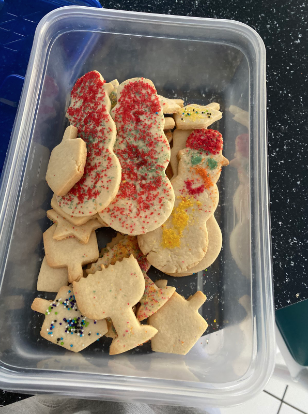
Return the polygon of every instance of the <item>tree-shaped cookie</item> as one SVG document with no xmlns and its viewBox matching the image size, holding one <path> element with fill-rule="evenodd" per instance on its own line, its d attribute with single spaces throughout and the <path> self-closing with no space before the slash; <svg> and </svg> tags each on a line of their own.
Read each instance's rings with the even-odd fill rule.
<svg viewBox="0 0 308 416">
<path fill-rule="evenodd" d="M 106 267 L 132 255 L 135 257 L 144 275 L 145 283 L 145 291 L 140 301 L 140 305 L 137 310 L 137 318 L 141 321 L 148 318 L 150 316 L 166 303 L 175 291 L 175 287 L 158 288 L 152 280 L 146 274 L 150 267 L 150 265 L 146 258 L 140 250 L 138 244 L 136 236 L 122 236 L 122 239 L 120 240 L 116 244 L 109 248 L 97 262 L 92 264 L 90 268 L 86 270 L 87 274 L 95 273 L 97 270 L 101 270 L 102 266 Z"/>
<path fill-rule="evenodd" d="M 93 215 L 107 207 L 114 198 L 118 191 L 121 179 L 121 167 L 119 162 L 113 151 L 113 148 L 116 137 L 116 127 L 109 113 L 111 106 L 109 95 L 114 88 L 112 84 L 107 84 L 101 75 L 96 71 L 92 71 L 79 78 L 73 88 L 71 94 L 71 102 L 67 112 L 67 116 L 71 124 L 78 128 L 78 135 L 86 142 L 88 151 L 84 174 L 80 181 L 71 189 L 69 193 L 62 197 L 57 197 L 58 204 L 66 213 L 75 216 L 86 216 Z"/>
<path fill-rule="evenodd" d="M 73 293 L 72 287 L 64 286 L 59 291 L 54 301 L 50 301 L 40 298 L 36 298 L 33 302 L 31 308 L 35 311 L 46 315 L 41 330 L 40 335 L 47 340 L 55 344 L 74 352 L 79 352 L 100 338 L 107 332 L 107 327 L 106 320 L 102 320 L 98 321 L 89 319 L 83 315 L 81 313 L 77 306 L 75 297 Z"/>
<path fill-rule="evenodd" d="M 56 229 L 54 233 L 53 238 L 60 241 L 69 237 L 76 237 L 80 241 L 85 244 L 87 244 L 89 240 L 91 233 L 95 230 L 103 226 L 99 220 L 95 218 L 87 222 L 86 224 L 78 226 L 72 224 L 63 217 L 61 215 L 57 214 L 55 210 L 47 210 L 47 217 L 51 220 L 56 224 Z"/>
<path fill-rule="evenodd" d="M 99 256 L 97 241 L 95 231 L 91 233 L 88 243 L 86 244 L 81 243 L 77 238 L 69 238 L 64 240 L 58 241 L 53 238 L 53 236 L 57 226 L 54 223 L 48 230 L 44 232 L 43 237 L 44 243 L 45 255 L 47 262 L 50 267 L 58 268 L 67 267 L 68 269 L 68 279 L 69 283 L 80 279 L 83 275 L 82 266 L 92 262 L 96 261 Z"/>
<path fill-rule="evenodd" d="M 185 130 L 196 129 L 202 129 L 207 128 L 216 121 L 220 120 L 222 118 L 222 114 L 219 110 L 221 106 L 217 103 L 211 103 L 206 106 L 202 106 L 195 104 L 190 104 L 180 109 L 174 116 L 177 129 Z"/>
<path fill-rule="evenodd" d="M 164 118 L 156 89 L 150 80 L 142 78 L 134 78 L 124 82 L 117 88 L 117 104 L 112 111 L 112 115 L 115 121 L 117 129 L 117 138 L 114 150 L 121 163 L 122 171 L 122 181 L 117 196 L 107 208 L 100 213 L 101 218 L 112 228 L 125 234 L 134 235 L 143 234 L 160 226 L 170 215 L 174 202 L 174 193 L 169 180 L 166 176 L 165 171 L 170 159 L 170 146 L 164 134 Z"/>
<path fill-rule="evenodd" d="M 86 162 L 87 152 L 86 143 L 81 138 L 77 138 L 77 128 L 73 126 L 69 126 L 65 131 L 62 142 L 52 150 L 46 174 L 46 180 L 49 186 L 56 195 L 61 196 L 67 194 L 74 185 L 80 180 L 84 173 L 84 169 Z"/>
<path fill-rule="evenodd" d="M 113 341 L 110 347 L 110 354 L 113 355 L 127 351 L 151 339 L 158 331 L 149 325 L 141 325 L 137 319 L 132 309 L 133 306 L 138 303 L 144 292 L 145 284 L 143 274 L 135 258 L 132 256 L 107 268 L 90 275 L 86 278 L 82 278 L 79 282 L 74 282 L 73 287 L 78 306 L 81 311 L 84 315 L 93 319 L 99 319 L 110 318 L 118 335 Z"/>
<path fill-rule="evenodd" d="M 229 162 L 222 155 L 223 138 L 218 131 L 207 129 L 202 130 L 194 130 L 187 139 L 186 148 L 179 153 L 180 160 L 178 174 L 171 182 L 176 196 L 173 212 L 163 226 L 145 235 L 138 236 L 138 242 L 141 250 L 147 257 L 149 263 L 165 273 L 181 273 L 186 271 L 199 263 L 205 255 L 208 247 L 208 236 L 206 222 L 216 209 L 219 197 L 218 189 L 216 183 L 221 173 L 221 167 Z"/>
<path fill-rule="evenodd" d="M 202 292 L 198 291 L 192 296 L 186 300 L 181 296 L 175 292 L 168 302 L 153 315 L 149 319 L 149 323 L 159 331 L 151 341 L 152 350 L 158 352 L 171 353 L 184 355 L 188 353 L 207 329 L 208 325 L 202 316 L 197 311 L 205 301 L 206 297 Z M 167 281 L 158 281 L 156 286 L 164 287 Z"/>
</svg>

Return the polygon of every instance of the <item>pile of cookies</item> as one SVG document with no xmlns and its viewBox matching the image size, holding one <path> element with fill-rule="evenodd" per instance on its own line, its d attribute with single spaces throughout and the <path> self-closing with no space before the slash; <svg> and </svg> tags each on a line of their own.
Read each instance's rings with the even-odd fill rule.
<svg viewBox="0 0 308 416">
<path fill-rule="evenodd" d="M 153 82 L 144 78 L 133 78 L 119 84 L 117 80 L 107 83 L 97 71 L 92 71 L 78 79 L 72 90 L 70 105 L 66 114 L 70 124 L 65 131 L 61 143 L 53 149 L 46 174 L 47 183 L 54 193 L 47 216 L 54 223 L 43 235 L 45 254 L 38 277 L 37 290 L 57 293 L 53 301 L 37 298 L 33 301 L 32 309 L 45 315 L 41 336 L 54 343 L 75 352 L 80 351 L 103 336 L 111 337 L 110 355 L 115 355 L 132 349 L 150 340 L 153 351 L 169 353 L 186 354 L 195 344 L 207 328 L 207 323 L 197 311 L 207 298 L 202 292 L 197 292 L 186 300 L 176 292 L 176 288 L 168 286 L 166 280 L 153 281 L 146 275 L 151 265 L 170 276 L 187 276 L 202 270 L 214 262 L 220 251 L 222 243 L 221 232 L 214 216 L 219 196 L 217 185 L 221 170 L 229 161 L 222 155 L 223 141 L 220 132 L 207 128 L 222 117 L 218 103 L 201 106 L 193 104 L 184 107 L 183 101 L 168 99 L 158 95 Z M 110 227 L 117 231 L 117 236 L 99 251 L 96 229 Z"/>
</svg>

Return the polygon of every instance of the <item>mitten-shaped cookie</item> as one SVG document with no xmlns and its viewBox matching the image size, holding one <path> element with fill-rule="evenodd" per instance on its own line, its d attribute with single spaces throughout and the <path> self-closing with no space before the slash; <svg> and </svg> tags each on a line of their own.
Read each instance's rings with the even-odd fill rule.
<svg viewBox="0 0 308 416">
<path fill-rule="evenodd" d="M 202 130 L 194 130 L 187 139 L 186 148 L 179 153 L 180 158 L 178 175 L 171 180 L 176 196 L 176 200 L 172 214 L 162 227 L 145 235 L 138 236 L 138 241 L 141 251 L 146 255 L 149 263 L 165 273 L 181 273 L 186 271 L 199 263 L 205 255 L 208 247 L 208 235 L 206 222 L 216 209 L 219 197 L 218 189 L 216 183 L 221 173 L 221 167 L 229 162 L 222 155 L 223 138 L 218 131 L 204 129 Z"/>
<path fill-rule="evenodd" d="M 93 215 L 107 207 L 114 198 L 118 191 L 121 179 L 121 167 L 119 162 L 113 151 L 113 147 L 116 139 L 116 127 L 109 113 L 111 106 L 109 95 L 114 88 L 112 84 L 107 84 L 98 71 L 92 71 L 79 78 L 73 88 L 71 94 L 71 102 L 67 112 L 67 116 L 71 124 L 78 128 L 78 135 L 87 143 L 87 159 L 83 176 L 67 194 L 61 197 L 57 197 L 59 207 L 68 214 L 75 216 L 86 216 Z"/>
<path fill-rule="evenodd" d="M 83 176 L 87 153 L 86 143 L 81 138 L 77 138 L 77 128 L 73 126 L 69 126 L 65 131 L 62 142 L 52 150 L 46 174 L 46 180 L 49 186 L 56 195 L 61 196 L 65 195 L 81 178 Z"/>
<path fill-rule="evenodd" d="M 149 323 L 159 331 L 151 341 L 151 346 L 153 351 L 159 352 L 179 354 L 183 355 L 187 354 L 207 329 L 208 325 L 202 316 L 197 311 L 207 298 L 202 292 L 198 291 L 192 296 L 186 300 L 181 296 L 175 292 L 168 302 L 162 308 L 149 318 Z M 156 286 L 164 287 L 167 281 L 158 281 Z"/>
<path fill-rule="evenodd" d="M 55 344 L 63 347 L 74 352 L 79 352 L 103 336 L 107 331 L 107 327 L 106 320 L 95 321 L 85 317 L 78 308 L 72 288 L 68 286 L 64 286 L 59 291 L 54 301 L 50 301 L 40 298 L 36 298 L 33 302 L 31 308 L 35 311 L 46 315 L 41 330 L 40 335 L 47 340 Z"/>
<path fill-rule="evenodd" d="M 149 325 L 141 325 L 137 319 L 132 309 L 133 306 L 138 303 L 144 292 L 145 284 L 143 274 L 135 258 L 132 256 L 107 268 L 90 275 L 86 278 L 82 278 L 79 282 L 74 282 L 73 287 L 78 306 L 84 315 L 93 319 L 98 319 L 111 318 L 113 325 L 118 336 L 113 341 L 110 347 L 110 354 L 113 355 L 127 351 L 151 339 L 158 331 Z"/>
<path fill-rule="evenodd" d="M 95 231 L 91 233 L 88 243 L 86 244 L 81 243 L 77 238 L 69 238 L 64 240 L 58 241 L 52 238 L 56 229 L 56 225 L 54 223 L 48 230 L 44 232 L 43 237 L 44 243 L 45 255 L 47 262 L 50 267 L 58 268 L 67 267 L 68 269 L 68 278 L 69 284 L 75 280 L 79 280 L 83 275 L 82 266 L 92 262 L 96 261 L 99 256 L 97 241 Z"/>
<path fill-rule="evenodd" d="M 174 202 L 174 195 L 172 187 L 165 171 L 170 159 L 170 146 L 164 134 L 164 118 L 156 89 L 150 80 L 142 78 L 134 78 L 124 82 L 117 88 L 117 104 L 112 111 L 112 115 L 115 121 L 117 129 L 117 138 L 114 150 L 121 163 L 122 171 L 122 179 L 118 194 L 109 206 L 100 213 L 101 218 L 111 227 L 120 232 L 131 235 L 143 234 L 158 227 L 165 222 L 172 210 Z"/>
</svg>

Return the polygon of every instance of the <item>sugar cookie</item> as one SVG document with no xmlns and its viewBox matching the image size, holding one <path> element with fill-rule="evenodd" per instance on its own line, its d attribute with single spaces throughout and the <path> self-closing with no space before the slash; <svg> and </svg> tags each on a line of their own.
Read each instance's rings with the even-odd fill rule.
<svg viewBox="0 0 308 416">
<path fill-rule="evenodd" d="M 43 234 L 45 253 L 47 262 L 50 267 L 58 268 L 67 267 L 68 269 L 68 279 L 69 283 L 75 280 L 79 280 L 83 275 L 82 265 L 84 265 L 96 261 L 99 255 L 95 231 L 92 232 L 88 243 L 86 244 L 81 243 L 77 238 L 69 238 L 64 240 L 58 241 L 52 238 L 56 229 L 56 225 L 54 224 Z"/>
<path fill-rule="evenodd" d="M 204 270 L 214 263 L 218 256 L 221 250 L 222 244 L 222 234 L 219 226 L 213 214 L 207 221 L 206 225 L 208 233 L 208 248 L 205 255 L 199 263 L 193 267 L 188 269 L 186 272 L 180 273 L 172 273 L 168 274 L 174 277 L 188 276 L 194 273 L 197 273 Z"/>
<path fill-rule="evenodd" d="M 46 315 L 41 330 L 40 335 L 47 340 L 55 344 L 74 352 L 79 352 L 100 338 L 107 332 L 107 327 L 106 320 L 94 321 L 82 315 L 77 306 L 74 294 L 72 288 L 68 286 L 64 286 L 59 291 L 54 301 L 50 301 L 40 298 L 36 298 L 33 302 L 31 308 L 35 311 Z"/>
<path fill-rule="evenodd" d="M 192 296 L 186 300 L 176 292 L 172 296 L 168 302 L 153 315 L 149 319 L 149 323 L 157 329 L 158 333 L 152 338 L 151 343 L 152 350 L 158 352 L 186 355 L 199 339 L 206 330 L 208 325 L 204 318 L 197 311 L 207 298 L 202 292 L 198 291 Z M 157 286 L 165 287 L 165 282 L 162 283 L 158 281 Z"/>
<path fill-rule="evenodd" d="M 206 222 L 216 209 L 218 203 L 219 195 L 216 183 L 220 175 L 221 167 L 229 162 L 222 155 L 222 146 L 223 142 L 221 134 L 217 131 L 204 129 L 205 130 L 194 130 L 187 139 L 186 148 L 179 153 L 180 158 L 178 175 L 171 181 L 176 195 L 176 200 L 172 214 L 162 227 L 147 234 L 138 236 L 138 241 L 141 251 L 146 255 L 149 263 L 165 273 L 182 273 L 198 264 L 205 255 L 208 247 L 208 234 L 206 226 Z"/>
<path fill-rule="evenodd" d="M 83 177 L 80 180 L 64 197 L 57 197 L 59 207 L 69 215 L 80 216 L 86 216 L 93 215 L 107 207 L 114 198 L 118 191 L 121 179 L 121 167 L 118 159 L 113 152 L 113 148 L 116 137 L 116 127 L 109 113 L 111 106 L 109 95 L 115 87 L 111 83 L 107 84 L 98 71 L 91 71 L 78 79 L 73 88 L 71 94 L 71 102 L 67 112 L 67 116 L 71 124 L 78 128 L 78 133 L 82 139 L 86 142 L 88 154 Z"/>
<path fill-rule="evenodd" d="M 58 292 L 61 287 L 68 285 L 68 271 L 67 267 L 59 268 L 53 268 L 49 266 L 45 257 L 44 258 L 40 270 L 37 283 L 37 291 L 54 292 Z"/>
<path fill-rule="evenodd" d="M 155 284 L 146 274 L 150 267 L 150 265 L 145 257 L 140 250 L 138 244 L 136 236 L 122 236 L 122 239 L 108 251 L 104 253 L 103 257 L 86 269 L 87 274 L 92 274 L 101 269 L 122 260 L 129 257 L 131 254 L 136 259 L 144 275 L 145 283 L 145 290 L 143 295 L 140 300 L 140 305 L 137 311 L 137 319 L 141 321 L 147 318 L 157 311 L 162 306 L 165 304 L 175 291 L 175 287 L 168 287 L 164 289 L 158 288 Z"/>
<path fill-rule="evenodd" d="M 46 180 L 49 186 L 56 195 L 63 196 L 68 193 L 73 186 L 80 180 L 84 173 L 84 169 L 86 161 L 87 153 L 86 143 L 81 138 L 77 138 L 77 128 L 73 126 L 69 126 L 65 131 L 62 142 L 52 150 L 48 165 L 46 176 Z"/>
<path fill-rule="evenodd" d="M 164 130 L 168 130 L 170 129 L 172 130 L 175 126 L 175 121 L 173 117 L 165 117 L 164 119 L 165 123 L 164 126 Z"/>
<path fill-rule="evenodd" d="M 163 132 L 164 124 L 164 119 L 158 97 L 153 83 L 149 80 L 142 78 L 135 78 L 123 82 L 118 88 L 118 101 L 116 107 L 111 111 L 117 127 L 117 139 L 115 147 L 115 152 L 120 161 L 122 168 L 122 180 L 119 191 L 116 197 L 108 207 L 100 213 L 101 218 L 112 228 L 125 234 L 134 235 L 143 234 L 156 228 L 163 224 L 170 214 L 174 203 L 174 193 L 170 182 L 164 173 L 170 158 L 170 149 L 169 144 Z"/>
<path fill-rule="evenodd" d="M 69 237 L 74 237 L 86 245 L 88 243 L 91 233 L 95 230 L 102 227 L 101 222 L 96 218 L 89 221 L 85 224 L 80 226 L 73 225 L 68 221 L 53 210 L 47 210 L 47 217 L 51 220 L 56 224 L 56 229 L 53 236 L 54 240 L 61 240 L 65 239 Z"/>
<path fill-rule="evenodd" d="M 191 104 L 184 107 L 179 110 L 174 116 L 177 129 L 187 130 L 194 129 L 203 129 L 208 127 L 215 122 L 222 118 L 222 114 L 219 110 L 220 107 L 218 103 L 212 103 L 206 106 L 202 106 L 195 104 Z"/>
<path fill-rule="evenodd" d="M 98 217 L 98 214 L 89 216 L 78 217 L 70 215 L 65 212 L 59 207 L 56 197 L 56 195 L 53 195 L 53 197 L 51 201 L 51 205 L 52 209 L 56 211 L 57 213 L 58 214 L 64 218 L 72 224 L 78 226 L 82 225 L 93 219 Z"/>
<path fill-rule="evenodd" d="M 186 143 L 187 139 L 192 132 L 194 130 L 183 130 L 175 129 L 173 132 L 173 145 L 171 151 L 170 165 L 171 165 L 174 177 L 175 176 L 177 176 L 178 172 L 178 155 L 179 151 L 184 149 L 186 147 Z"/>
<path fill-rule="evenodd" d="M 180 110 L 181 106 L 182 108 L 183 106 L 184 101 L 179 99 L 169 99 L 162 96 L 158 95 L 162 109 L 164 114 L 173 114 Z"/>
<path fill-rule="evenodd" d="M 145 284 L 143 274 L 135 258 L 131 256 L 115 264 L 111 265 L 107 268 L 90 275 L 86 278 L 82 278 L 79 282 L 74 282 L 73 287 L 79 309 L 87 316 L 93 319 L 103 319 L 109 317 L 112 321 L 118 337 L 114 339 L 110 347 L 110 354 L 113 355 L 127 351 L 151 339 L 158 331 L 149 325 L 141 325 L 135 316 L 131 307 L 138 303 L 144 292 Z"/>
</svg>

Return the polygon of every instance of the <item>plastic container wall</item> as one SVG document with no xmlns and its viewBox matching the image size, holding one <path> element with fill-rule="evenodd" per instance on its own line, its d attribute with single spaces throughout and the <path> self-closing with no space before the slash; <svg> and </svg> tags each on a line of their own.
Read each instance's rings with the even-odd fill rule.
<svg viewBox="0 0 308 416">
<path fill-rule="evenodd" d="M 31 392 L 54 392 L 73 395 L 121 400 L 143 400 L 154 402 L 193 405 L 209 404 L 219 406 L 239 403 L 251 397 L 264 386 L 273 368 L 273 345 L 274 341 L 269 230 L 266 135 L 265 53 L 262 41 L 252 29 L 237 22 L 146 14 L 76 7 L 57 9 L 42 20 L 37 29 L 3 179 L 0 219 L 1 232 L 0 353 L 0 384 L 3 389 Z M 170 285 L 175 285 L 186 298 L 197 290 L 203 290 L 209 298 L 200 311 L 209 323 L 209 330 L 185 357 L 151 352 L 149 344 L 121 356 L 109 357 L 108 352 L 109 341 L 105 338 L 78 354 L 70 353 L 40 338 L 39 333 L 43 317 L 31 311 L 30 306 L 36 295 L 36 282 L 43 255 L 42 233 L 50 226 L 45 214 L 53 195 L 44 180 L 51 149 L 60 142 L 67 121 L 65 117 L 71 89 L 78 77 L 93 69 L 99 70 L 107 81 L 117 78 L 121 82 L 129 77 L 142 76 L 152 79 L 160 95 L 182 98 L 188 103 L 220 102 L 224 117 L 214 126 L 224 136 L 224 154 L 233 164 L 224 169 L 219 182 L 220 202 L 215 215 L 223 232 L 223 249 L 218 260 L 208 270 L 189 277 L 168 279 Z M 98 233 L 100 244 L 106 243 L 114 234 L 111 229 Z M 166 276 L 151 267 L 150 275 L 154 280 Z"/>
</svg>

